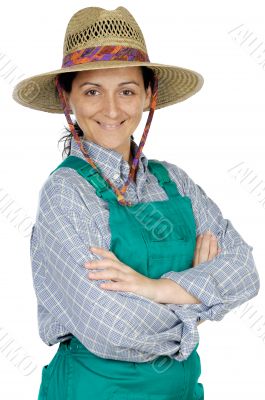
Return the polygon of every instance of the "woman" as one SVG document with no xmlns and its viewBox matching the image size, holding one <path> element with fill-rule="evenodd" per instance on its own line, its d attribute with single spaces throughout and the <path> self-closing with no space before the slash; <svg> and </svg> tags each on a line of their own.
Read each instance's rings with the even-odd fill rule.
<svg viewBox="0 0 265 400">
<path fill-rule="evenodd" d="M 150 63 L 142 32 L 131 14 L 123 6 L 111 11 L 95 7 L 89 7 L 79 11 L 70 19 L 65 36 L 62 69 L 25 79 L 16 86 L 12 97 L 22 105 L 47 112 L 64 113 L 69 124 L 70 131 L 67 157 L 52 172 L 42 187 L 38 212 L 31 238 L 31 254 L 34 285 L 38 302 L 38 316 L 40 337 L 48 345 L 60 344 L 52 361 L 43 367 L 39 399 L 120 399 L 194 400 L 204 398 L 203 386 L 198 381 L 201 371 L 200 361 L 197 349 L 199 343 L 198 324 L 207 320 L 221 320 L 230 310 L 257 295 L 259 288 L 259 278 L 252 255 L 252 250 L 199 185 L 195 184 L 181 168 L 165 161 L 148 160 L 142 151 L 155 108 L 161 108 L 186 99 L 201 89 L 203 80 L 200 74 L 183 68 Z M 141 121 L 143 110 L 150 113 L 138 148 L 132 135 Z M 70 113 L 75 115 L 75 123 L 71 120 Z"/>
</svg>

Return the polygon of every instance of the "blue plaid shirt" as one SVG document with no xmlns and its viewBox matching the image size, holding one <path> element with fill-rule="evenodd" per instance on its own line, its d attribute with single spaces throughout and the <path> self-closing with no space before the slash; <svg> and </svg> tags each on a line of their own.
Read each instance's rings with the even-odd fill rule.
<svg viewBox="0 0 265 400">
<path fill-rule="evenodd" d="M 53 345 L 74 335 L 81 341 L 88 350 L 102 358 L 139 362 L 151 361 L 161 355 L 166 355 L 180 361 L 186 359 L 199 341 L 197 322 L 201 320 L 221 320 L 229 311 L 257 295 L 260 286 L 259 277 L 252 255 L 253 248 L 246 243 L 228 219 L 224 219 L 220 210 L 214 201 L 209 198 L 201 187 L 193 182 L 191 178 L 179 167 L 166 161 L 162 161 L 169 172 L 170 177 L 176 184 L 181 195 L 190 197 L 196 223 L 197 235 L 210 229 L 217 238 L 221 253 L 213 259 L 181 272 L 168 271 L 160 277 L 174 280 L 187 291 L 200 300 L 201 304 L 161 304 L 130 292 L 112 291 L 98 287 L 104 280 L 89 280 L 84 262 L 102 258 L 90 252 L 89 247 L 93 245 L 110 249 L 109 211 L 107 202 L 97 196 L 93 187 L 71 168 L 61 168 L 48 177 L 40 191 L 38 209 L 30 240 L 30 252 L 32 265 L 33 283 L 36 294 L 39 332 L 41 339 L 48 345 Z M 117 151 L 105 148 L 88 140 L 83 140 L 84 146 L 104 176 L 111 180 L 118 188 L 122 187 L 129 173 L 129 165 Z M 136 182 L 131 182 L 124 197 L 134 203 L 167 200 L 167 196 L 147 167 L 147 159 L 142 152 Z M 72 137 L 70 154 L 85 158 Z M 135 155 L 138 145 L 132 140 L 132 149 Z M 52 165 L 50 172 L 57 167 Z"/>
</svg>

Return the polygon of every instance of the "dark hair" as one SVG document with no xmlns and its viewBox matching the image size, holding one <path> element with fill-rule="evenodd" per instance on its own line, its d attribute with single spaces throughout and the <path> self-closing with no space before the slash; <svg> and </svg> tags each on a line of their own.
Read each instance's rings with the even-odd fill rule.
<svg viewBox="0 0 265 400">
<path fill-rule="evenodd" d="M 78 72 L 70 72 L 64 73 L 58 75 L 59 79 L 59 83 L 66 93 L 70 93 L 72 89 L 72 83 Z M 152 90 L 153 92 L 154 82 L 154 74 L 153 70 L 144 66 L 140 66 L 143 75 L 144 85 L 145 91 L 150 84 Z M 62 154 L 63 156 L 64 152 L 67 156 L 70 154 L 71 146 L 71 142 L 72 134 L 69 128 L 65 126 L 65 128 L 68 133 L 60 138 L 58 144 L 63 141 L 64 143 L 64 148 Z M 76 120 L 74 123 L 74 127 L 79 137 L 83 137 L 85 133 L 83 133 Z M 133 135 L 131 135 L 131 139 L 134 140 Z"/>
</svg>

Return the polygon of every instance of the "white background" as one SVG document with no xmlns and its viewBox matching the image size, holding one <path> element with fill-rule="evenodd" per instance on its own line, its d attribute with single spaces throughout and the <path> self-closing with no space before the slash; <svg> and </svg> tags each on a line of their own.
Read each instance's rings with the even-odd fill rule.
<svg viewBox="0 0 265 400">
<path fill-rule="evenodd" d="M 224 217 L 229 219 L 247 243 L 253 246 L 253 253 L 261 281 L 261 288 L 258 296 L 237 310 L 231 312 L 220 322 L 207 321 L 199 326 L 200 338 L 199 352 L 202 366 L 200 381 L 204 386 L 206 400 L 241 399 L 264 399 L 265 314 L 263 281 L 264 277 L 264 242 L 265 208 L 256 190 L 229 170 L 240 163 L 262 182 L 260 191 L 265 184 L 264 141 L 265 122 L 264 117 L 265 83 L 264 50 L 265 33 L 263 1 L 224 1 L 220 2 L 189 0 L 184 1 L 140 2 L 125 0 L 57 2 L 53 1 L 37 2 L 26 0 L 22 2 L 2 2 L 0 17 L 0 90 L 1 122 L 0 171 L 0 200 L 5 194 L 13 203 L 13 208 L 20 209 L 33 222 L 37 211 L 39 191 L 49 174 L 61 161 L 62 146 L 58 148 L 57 144 L 66 123 L 65 116 L 36 111 L 21 106 L 12 100 L 12 92 L 20 74 L 25 74 L 21 79 L 60 68 L 62 62 L 64 33 L 70 17 L 81 8 L 96 6 L 112 9 L 122 5 L 128 8 L 141 27 L 146 40 L 151 61 L 185 67 L 202 73 L 205 81 L 201 91 L 186 101 L 156 112 L 144 151 L 147 157 L 170 161 L 184 169 L 195 182 L 200 185 L 221 209 Z M 37 399 L 42 367 L 50 362 L 59 345 L 48 347 L 38 336 L 36 299 L 32 283 L 28 236 L 7 217 L 0 203 L 1 243 L 2 259 L 0 285 L 0 399 Z M 12 341 L 13 347 L 20 347 L 31 362 L 33 371 L 27 375 L 4 350 L 4 343 Z M 243 45 L 244 33 L 235 28 L 241 25 L 254 38 Z M 12 66 L 16 66 L 12 81 L 5 74 Z M 147 113 L 135 137 L 138 144 Z M 4 67 L 4 61 L 9 60 L 9 66 Z M 259 49 L 252 53 L 259 44 Z"/>
</svg>

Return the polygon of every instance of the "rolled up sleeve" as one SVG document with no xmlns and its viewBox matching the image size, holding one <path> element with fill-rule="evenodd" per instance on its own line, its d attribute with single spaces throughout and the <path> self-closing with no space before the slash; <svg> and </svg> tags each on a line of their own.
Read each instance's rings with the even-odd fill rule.
<svg viewBox="0 0 265 400">
<path fill-rule="evenodd" d="M 198 313 L 198 320 L 213 320 L 217 321 L 222 319 L 226 313 L 257 295 L 260 287 L 260 282 L 259 277 L 252 254 L 253 247 L 246 243 L 234 227 L 229 219 L 225 219 L 216 203 L 211 199 L 199 185 L 194 183 L 192 179 L 180 168 L 173 168 L 173 164 L 169 164 L 171 172 L 174 179 L 182 182 L 182 189 L 183 195 L 188 196 L 191 200 L 194 215 L 196 223 L 196 236 L 204 232 L 209 229 L 217 237 L 218 245 L 221 249 L 221 253 L 212 259 L 211 261 L 203 262 L 196 266 L 180 272 L 169 271 L 160 277 L 171 279 L 182 287 L 188 292 L 200 300 L 201 304 L 188 304 L 181 306 L 170 304 L 169 308 L 173 310 L 185 309 L 188 314 L 189 310 Z"/>
</svg>

